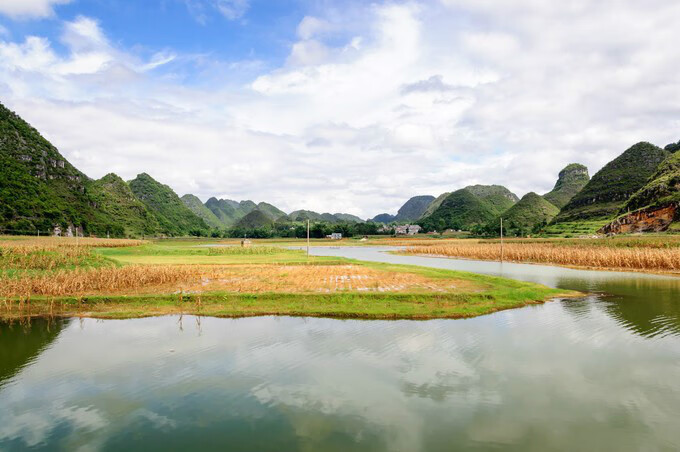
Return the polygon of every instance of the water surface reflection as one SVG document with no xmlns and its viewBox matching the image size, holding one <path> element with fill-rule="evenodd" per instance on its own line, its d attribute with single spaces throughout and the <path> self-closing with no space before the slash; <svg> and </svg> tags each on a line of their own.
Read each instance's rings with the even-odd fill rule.
<svg viewBox="0 0 680 452">
<path fill-rule="evenodd" d="M 180 449 L 225 450 L 433 450 L 506 448 L 511 450 L 598 449 L 638 450 L 680 446 L 676 427 L 680 421 L 680 343 L 675 335 L 644 338 L 621 326 L 601 304 L 569 301 L 525 308 L 467 320 L 401 321 L 360 321 L 272 317 L 238 319 L 190 318 L 167 317 L 117 321 L 84 320 L 66 325 L 52 345 L 10 379 L 0 391 L 0 449 L 176 450 Z"/>
</svg>

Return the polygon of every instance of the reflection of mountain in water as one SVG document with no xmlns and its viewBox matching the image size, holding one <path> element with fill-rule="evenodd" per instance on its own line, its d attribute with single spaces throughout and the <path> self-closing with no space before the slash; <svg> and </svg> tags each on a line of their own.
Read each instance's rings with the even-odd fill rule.
<svg viewBox="0 0 680 452">
<path fill-rule="evenodd" d="M 629 330 L 648 338 L 663 335 L 669 335 L 680 336 L 680 279 L 674 280 L 651 279 L 647 280 L 641 279 L 640 280 L 616 281 L 601 284 L 600 290 L 613 294 L 604 308 L 616 321 Z"/>
<path fill-rule="evenodd" d="M 26 325 L 16 323 L 12 324 L 0 321 L 0 388 L 24 367 L 31 362 L 47 347 L 55 340 L 61 331 L 67 324 L 68 320 L 59 320 L 35 319 Z"/>
</svg>

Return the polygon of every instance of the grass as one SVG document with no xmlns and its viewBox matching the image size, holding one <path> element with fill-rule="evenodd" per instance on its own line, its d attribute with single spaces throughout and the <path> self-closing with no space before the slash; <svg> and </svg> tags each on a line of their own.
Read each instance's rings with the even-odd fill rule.
<svg viewBox="0 0 680 452">
<path fill-rule="evenodd" d="M 608 218 L 606 219 L 571 221 L 565 221 L 548 225 L 543 232 L 543 235 L 550 237 L 562 237 L 567 238 L 597 235 L 600 229 L 611 222 L 614 218 Z"/>
<path fill-rule="evenodd" d="M 461 272 L 417 267 L 362 262 L 336 258 L 307 257 L 303 251 L 267 246 L 220 248 L 198 247 L 196 241 L 155 242 L 123 247 L 109 246 L 104 248 L 65 246 L 50 248 L 49 263 L 64 259 L 65 265 L 49 265 L 34 269 L 36 260 L 19 260 L 13 255 L 18 246 L 0 241 L 0 246 L 7 255 L 13 273 L 0 274 L 0 320 L 44 315 L 109 317 L 123 318 L 178 313 L 224 316 L 274 315 L 297 315 L 386 319 L 399 318 L 411 319 L 468 317 L 541 302 L 560 296 L 575 296 L 575 292 L 566 292 L 534 284 Z"/>
</svg>

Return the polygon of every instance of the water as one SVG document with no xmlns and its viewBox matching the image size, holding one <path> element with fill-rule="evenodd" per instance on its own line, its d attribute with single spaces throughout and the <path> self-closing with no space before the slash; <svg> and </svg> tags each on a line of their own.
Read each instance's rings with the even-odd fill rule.
<svg viewBox="0 0 680 452">
<path fill-rule="evenodd" d="M 397 321 L 365 321 L 280 317 L 225 319 L 178 316 L 116 321 L 87 319 L 0 324 L 0 450 L 232 450 L 283 451 L 306 450 L 426 451 L 473 450 L 679 450 L 680 437 L 680 279 L 637 274 L 580 271 L 541 266 L 501 264 L 388 255 L 377 249 L 314 249 L 314 253 L 465 269 L 546 283 L 553 286 L 597 292 L 584 299 L 557 301 L 465 320 Z"/>
</svg>

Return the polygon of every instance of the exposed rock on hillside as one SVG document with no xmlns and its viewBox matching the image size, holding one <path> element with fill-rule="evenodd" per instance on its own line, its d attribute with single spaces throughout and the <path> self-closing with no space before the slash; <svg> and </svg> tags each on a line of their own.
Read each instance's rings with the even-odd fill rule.
<svg viewBox="0 0 680 452">
<path fill-rule="evenodd" d="M 545 199 L 560 209 L 565 206 L 568 202 L 586 186 L 590 179 L 587 167 L 576 162 L 565 167 L 560 173 L 553 190 L 543 196 Z"/>
</svg>

